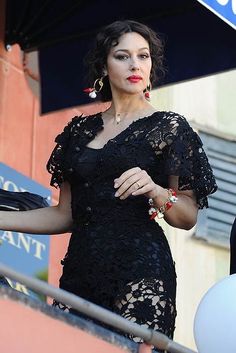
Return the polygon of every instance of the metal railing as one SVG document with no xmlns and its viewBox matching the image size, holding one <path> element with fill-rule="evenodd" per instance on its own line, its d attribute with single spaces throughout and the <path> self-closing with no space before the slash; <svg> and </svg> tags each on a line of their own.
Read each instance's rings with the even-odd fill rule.
<svg viewBox="0 0 236 353">
<path fill-rule="evenodd" d="M 88 301 L 78 296 L 61 289 L 52 286 L 45 282 L 38 279 L 27 276 L 12 269 L 0 263 L 0 274 L 14 280 L 18 281 L 35 291 L 41 294 L 54 298 L 58 301 L 70 306 L 79 311 L 89 316 L 124 332 L 140 337 L 147 343 L 154 346 L 158 349 L 167 351 L 170 353 L 197 353 L 192 350 L 171 340 L 165 335 L 159 332 L 143 327 L 124 318 L 110 311 Z"/>
</svg>

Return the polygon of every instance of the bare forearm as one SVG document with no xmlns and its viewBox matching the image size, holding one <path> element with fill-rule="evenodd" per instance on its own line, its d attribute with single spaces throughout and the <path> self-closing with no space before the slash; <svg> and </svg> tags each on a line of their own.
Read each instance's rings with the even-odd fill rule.
<svg viewBox="0 0 236 353">
<path fill-rule="evenodd" d="M 70 214 L 67 212 L 63 211 L 57 206 L 52 206 L 33 210 L 25 211 L 0 211 L 0 229 L 20 232 L 34 234 L 57 234 L 64 233 L 70 230 L 70 227 L 72 222 Z"/>
</svg>

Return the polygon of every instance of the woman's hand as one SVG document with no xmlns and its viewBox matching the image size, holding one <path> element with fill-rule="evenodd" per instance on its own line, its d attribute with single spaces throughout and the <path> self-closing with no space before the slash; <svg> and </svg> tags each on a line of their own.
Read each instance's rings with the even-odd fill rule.
<svg viewBox="0 0 236 353">
<path fill-rule="evenodd" d="M 139 166 L 126 171 L 118 178 L 114 180 L 114 186 L 116 190 L 115 196 L 123 200 L 132 195 L 136 196 L 139 195 L 144 195 L 149 198 L 153 199 L 154 206 L 157 208 L 161 207 L 166 201 L 168 197 L 168 191 L 164 188 L 154 183 L 152 179 L 145 170 L 140 169 Z M 179 184 L 179 176 L 169 176 L 168 181 L 169 187 L 177 191 L 178 200 L 172 208 L 166 212 L 164 218 L 167 223 L 174 227 L 189 230 L 196 224 L 198 211 L 198 207 L 195 194 L 193 190 L 179 190 L 178 186 Z"/>
<path fill-rule="evenodd" d="M 156 198 L 159 193 L 160 186 L 154 183 L 152 179 L 145 170 L 138 167 L 134 167 L 126 171 L 118 178 L 114 180 L 114 186 L 116 190 L 115 196 L 120 198 L 122 201 L 131 195 L 136 196 L 140 195 L 144 195 L 149 198 Z"/>
</svg>

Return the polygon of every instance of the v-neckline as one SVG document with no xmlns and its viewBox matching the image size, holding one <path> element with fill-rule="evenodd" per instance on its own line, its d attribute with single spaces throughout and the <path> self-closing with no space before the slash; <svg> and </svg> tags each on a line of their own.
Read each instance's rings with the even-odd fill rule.
<svg viewBox="0 0 236 353">
<path fill-rule="evenodd" d="M 128 131 L 137 123 L 141 121 L 144 121 L 151 118 L 155 115 L 160 113 L 160 111 L 156 111 L 151 114 L 147 116 L 141 117 L 133 121 L 123 130 L 113 137 L 107 140 L 107 142 L 100 148 L 94 148 L 86 145 L 86 148 L 97 151 L 101 151 L 105 149 L 111 142 L 115 142 Z M 100 122 L 103 129 L 104 129 L 104 121 L 102 116 L 102 112 L 100 112 L 95 115 L 95 119 L 98 119 Z M 96 138 L 97 134 L 97 132 L 96 132 L 93 139 Z M 91 142 L 90 140 L 89 143 Z"/>
</svg>

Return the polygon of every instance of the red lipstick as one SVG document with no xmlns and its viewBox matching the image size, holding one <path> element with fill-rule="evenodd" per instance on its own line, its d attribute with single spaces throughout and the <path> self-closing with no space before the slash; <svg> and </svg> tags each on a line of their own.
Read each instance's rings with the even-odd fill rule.
<svg viewBox="0 0 236 353">
<path fill-rule="evenodd" d="M 126 79 L 133 83 L 136 83 L 140 81 L 141 79 L 142 81 L 142 77 L 138 75 L 134 75 L 130 76 Z"/>
</svg>

